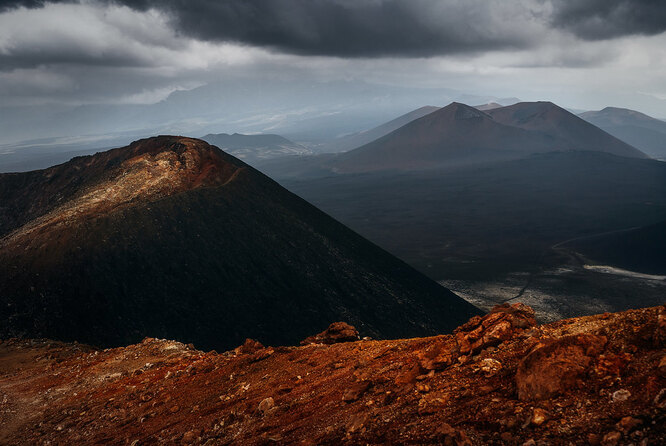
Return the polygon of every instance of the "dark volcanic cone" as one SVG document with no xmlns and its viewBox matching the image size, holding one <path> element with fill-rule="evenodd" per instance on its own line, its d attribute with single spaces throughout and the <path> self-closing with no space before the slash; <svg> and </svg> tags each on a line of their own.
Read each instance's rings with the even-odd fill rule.
<svg viewBox="0 0 666 446">
<path fill-rule="evenodd" d="M 146 336 L 178 339 L 205 348 L 227 349 L 239 344 L 248 336 L 269 344 L 293 344 L 338 320 L 355 325 L 363 335 L 387 338 L 425 335 L 448 331 L 478 312 L 475 308 L 235 158 L 202 141 L 189 138 L 162 136 L 135 142 L 127 147 L 80 158 L 45 170 L 0 176 L 0 337 L 25 336 L 72 340 L 106 346 L 135 342 Z"/>
<path fill-rule="evenodd" d="M 530 103 L 520 103 L 512 106 L 483 111 L 456 102 L 405 125 L 383 137 L 342 155 L 331 162 L 330 166 L 334 171 L 342 173 L 365 172 L 385 170 L 420 170 L 432 168 L 450 167 L 522 158 L 538 153 L 566 151 L 599 151 L 627 157 L 646 158 L 645 154 L 550 102 Z"/>
</svg>

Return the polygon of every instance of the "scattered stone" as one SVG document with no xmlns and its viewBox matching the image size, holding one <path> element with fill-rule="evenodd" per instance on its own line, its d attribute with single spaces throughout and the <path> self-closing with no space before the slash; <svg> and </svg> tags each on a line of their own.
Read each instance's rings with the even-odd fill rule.
<svg viewBox="0 0 666 446">
<path fill-rule="evenodd" d="M 621 439 L 623 435 L 619 432 L 615 431 L 612 431 L 603 436 L 601 443 L 602 446 L 616 446 Z"/>
<path fill-rule="evenodd" d="M 542 424 L 550 419 L 550 415 L 549 414 L 546 410 L 539 408 L 534 408 L 531 420 L 531 424 L 538 426 L 542 425 Z"/>
<path fill-rule="evenodd" d="M 268 397 L 261 401 L 258 407 L 258 410 L 263 414 L 265 414 L 275 407 L 274 399 L 272 397 Z"/>
<path fill-rule="evenodd" d="M 627 400 L 631 397 L 631 392 L 625 389 L 620 389 L 612 393 L 612 402 L 616 403 L 621 402 L 623 402 Z"/>
<path fill-rule="evenodd" d="M 616 428 L 621 431 L 626 435 L 636 428 L 638 426 L 642 424 L 642 420 L 628 416 L 623 418 L 616 424 Z"/>
<path fill-rule="evenodd" d="M 552 341 L 528 354 L 519 364 L 516 376 L 518 395 L 521 400 L 539 400 L 556 396 L 566 390 L 582 386 L 583 384 L 581 379 L 594 359 L 605 347 L 607 340 L 606 336 L 588 335 L 577 335 L 575 336 L 568 336 Z"/>
<path fill-rule="evenodd" d="M 348 433 L 353 433 L 361 430 L 366 422 L 367 420 L 367 414 L 360 413 L 362 414 L 355 414 L 349 421 L 346 426 Z"/>
<path fill-rule="evenodd" d="M 357 400 L 369 389 L 370 385 L 370 381 L 361 381 L 353 384 L 345 390 L 342 400 L 345 402 L 352 402 Z"/>
<path fill-rule="evenodd" d="M 351 325 L 344 322 L 334 322 L 325 330 L 317 335 L 311 336 L 302 341 L 301 340 L 301 345 L 317 344 L 333 344 L 337 343 L 358 341 L 360 338 L 357 330 Z"/>
<path fill-rule="evenodd" d="M 454 428 L 447 423 L 443 423 L 437 427 L 435 433 L 439 438 L 440 443 L 446 446 L 471 446 L 471 443 L 464 431 Z"/>
<path fill-rule="evenodd" d="M 431 378 L 434 377 L 435 370 L 431 370 L 426 374 L 420 375 L 416 377 L 416 380 L 419 381 L 423 381 Z"/>
<path fill-rule="evenodd" d="M 504 304 L 494 307 L 489 314 L 483 317 L 473 317 L 465 324 L 454 331 L 456 341 L 461 354 L 475 354 L 487 348 L 496 346 L 528 328 L 536 326 L 536 321 L 534 317 L 534 311 L 529 307 L 520 303 L 511 305 Z"/>
<path fill-rule="evenodd" d="M 431 371 L 444 369 L 455 362 L 459 355 L 455 342 L 450 342 L 453 340 L 446 340 L 438 339 L 424 351 L 418 352 L 419 362 L 422 368 Z"/>
<path fill-rule="evenodd" d="M 403 369 L 399 372 L 394 381 L 396 385 L 402 385 L 414 383 L 416 381 L 417 377 L 421 375 L 421 368 L 419 364 L 408 365 L 403 366 Z"/>
<path fill-rule="evenodd" d="M 257 362 L 265 359 L 273 355 L 275 351 L 271 348 L 265 348 L 263 349 L 258 351 L 253 354 L 252 353 L 251 362 Z"/>
<path fill-rule="evenodd" d="M 534 439 L 529 439 L 523 443 L 522 442 L 522 446 L 536 446 L 536 443 Z"/>
<path fill-rule="evenodd" d="M 189 444 L 193 443 L 197 440 L 198 434 L 192 430 L 187 432 L 183 435 L 182 440 L 184 443 Z"/>
<path fill-rule="evenodd" d="M 419 400 L 418 407 L 419 414 L 423 415 L 437 412 L 447 405 L 448 399 L 448 395 L 438 392 L 432 393 L 424 394 L 422 398 Z"/>
<path fill-rule="evenodd" d="M 173 406 L 168 410 L 172 413 L 175 413 L 179 411 L 180 410 L 179 406 L 175 405 L 177 406 Z"/>
<path fill-rule="evenodd" d="M 501 362 L 492 358 L 484 358 L 481 362 L 480 370 L 488 377 L 492 376 L 496 374 L 502 370 L 502 366 Z"/>
<path fill-rule="evenodd" d="M 260 342 L 250 338 L 246 338 L 245 342 L 241 346 L 237 347 L 234 351 L 237 355 L 242 354 L 251 354 L 256 352 L 266 347 Z"/>
</svg>

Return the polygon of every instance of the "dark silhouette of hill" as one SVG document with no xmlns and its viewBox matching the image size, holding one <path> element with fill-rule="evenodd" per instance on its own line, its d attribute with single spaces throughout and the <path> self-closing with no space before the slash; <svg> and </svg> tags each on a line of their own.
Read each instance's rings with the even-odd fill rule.
<svg viewBox="0 0 666 446">
<path fill-rule="evenodd" d="M 231 134 L 222 133 L 218 134 L 208 134 L 200 138 L 209 143 L 216 146 L 236 157 L 241 159 L 246 162 L 253 164 L 260 160 L 269 159 L 283 156 L 311 154 L 310 150 L 283 137 L 275 134 L 266 134 L 246 135 L 237 133 Z"/>
<path fill-rule="evenodd" d="M 647 157 L 644 153 L 562 108 L 550 102 L 523 102 L 509 106 L 486 111 L 496 122 L 545 134 L 553 138 L 553 150 L 599 151 L 627 157 Z"/>
<path fill-rule="evenodd" d="M 568 243 L 564 246 L 582 254 L 587 258 L 599 264 L 619 267 L 631 271 L 656 275 L 666 275 L 666 221 L 625 231 L 621 231 L 594 237 L 585 238 Z"/>
<path fill-rule="evenodd" d="M 651 117 L 642 113 L 628 109 L 612 107 L 607 107 L 602 110 L 580 113 L 580 117 L 604 130 L 610 134 L 641 150 L 652 157 L 659 159 L 666 159 L 666 122 Z"/>
<path fill-rule="evenodd" d="M 12 336 L 48 337 L 107 346 L 133 342 L 148 336 L 174 338 L 207 348 L 228 349 L 250 336 L 272 344 L 292 344 L 338 319 L 357 325 L 362 334 L 378 337 L 417 336 L 449 331 L 478 310 L 237 159 L 197 139 L 163 136 L 134 142 L 130 146 L 72 160 L 45 170 L 0 175 L 0 339 Z"/>
<path fill-rule="evenodd" d="M 318 152 L 327 153 L 332 153 L 345 152 L 360 147 L 392 132 L 414 120 L 439 110 L 439 107 L 431 106 L 424 106 L 400 116 L 397 118 L 374 128 L 342 137 L 325 144 L 318 148 Z"/>
</svg>

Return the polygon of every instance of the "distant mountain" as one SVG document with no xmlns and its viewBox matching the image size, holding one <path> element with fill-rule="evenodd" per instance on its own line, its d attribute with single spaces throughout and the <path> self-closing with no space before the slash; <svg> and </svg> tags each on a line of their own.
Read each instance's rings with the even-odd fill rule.
<svg viewBox="0 0 666 446">
<path fill-rule="evenodd" d="M 340 173 L 363 172 L 383 170 L 413 170 L 462 165 L 520 158 L 536 153 L 577 150 L 584 151 L 601 151 L 629 157 L 647 157 L 643 153 L 617 139 L 552 103 L 521 103 L 484 112 L 464 104 L 453 103 L 443 108 L 413 121 L 393 132 L 366 145 L 342 155 L 331 162 L 332 171 Z"/>
<path fill-rule="evenodd" d="M 641 151 L 618 139 L 562 108 L 550 102 L 524 102 L 509 106 L 495 109 L 487 112 L 496 122 L 545 134 L 553 138 L 553 149 L 560 150 L 599 151 L 627 157 L 647 157 Z"/>
<path fill-rule="evenodd" d="M 433 112 L 439 110 L 439 107 L 431 106 L 424 106 L 403 115 L 384 124 L 368 130 L 341 137 L 319 147 L 317 151 L 321 153 L 330 153 L 345 152 L 360 147 L 392 132 L 414 120 L 420 118 Z"/>
<path fill-rule="evenodd" d="M 484 104 L 475 106 L 473 107 L 479 110 L 484 111 L 485 111 L 503 107 L 504 106 L 495 102 L 491 102 Z"/>
<path fill-rule="evenodd" d="M 580 117 L 604 130 L 610 134 L 639 149 L 652 157 L 662 160 L 666 159 L 666 122 L 651 117 L 636 111 L 622 108 L 608 107 L 598 111 L 581 112 Z"/>
<path fill-rule="evenodd" d="M 246 135 L 237 133 L 231 134 L 221 133 L 219 134 L 208 134 L 200 138 L 205 141 L 220 148 L 226 152 L 251 164 L 256 162 L 262 160 L 291 155 L 302 155 L 311 154 L 312 151 L 281 136 L 273 134 L 264 134 Z"/>
<path fill-rule="evenodd" d="M 395 131 L 366 145 L 342 155 L 333 162 L 333 171 L 342 173 L 387 170 L 414 170 L 440 167 L 444 165 L 467 164 L 475 162 L 519 157 L 527 153 L 548 151 L 550 147 L 546 138 L 521 129 L 500 124 L 496 122 L 487 114 L 465 104 L 453 103 L 441 109 L 409 123 Z"/>
<path fill-rule="evenodd" d="M 375 337 L 421 336 L 451 330 L 478 310 L 237 159 L 198 139 L 163 136 L 134 142 L 130 146 L 72 160 L 44 170 L 0 175 L 0 337 L 25 336 L 70 340 L 106 346 L 138 341 L 147 336 L 173 338 L 220 350 L 232 348 L 249 336 L 274 345 L 295 343 L 339 319 L 356 325 L 362 333 Z"/>
</svg>

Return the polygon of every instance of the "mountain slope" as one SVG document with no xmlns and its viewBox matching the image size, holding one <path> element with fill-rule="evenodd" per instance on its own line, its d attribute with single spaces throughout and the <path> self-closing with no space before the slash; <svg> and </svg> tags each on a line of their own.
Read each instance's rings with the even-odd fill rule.
<svg viewBox="0 0 666 446">
<path fill-rule="evenodd" d="M 222 134 L 208 134 L 202 137 L 201 139 L 220 148 L 230 154 L 251 164 L 261 160 L 269 159 L 283 156 L 311 154 L 310 150 L 281 136 L 273 134 L 268 134 L 246 135 L 236 133 L 232 134 L 220 133 Z"/>
<path fill-rule="evenodd" d="M 401 172 L 376 172 L 348 175 L 331 175 L 321 179 L 283 180 L 286 187 L 435 280 L 464 281 L 464 287 L 447 281 L 447 287 L 465 293 L 466 297 L 482 296 L 489 305 L 517 296 L 526 285 L 530 287 L 522 298 L 544 299 L 531 302 L 541 318 L 550 320 L 602 311 L 614 311 L 662 303 L 666 283 L 645 284 L 594 274 L 550 249 L 555 245 L 570 239 L 647 225 L 666 220 L 666 163 L 649 159 L 627 158 L 600 152 L 580 152 L 572 151 L 540 154 L 520 159 L 467 167 Z M 557 272 L 561 265 L 568 272 Z M 466 291 L 467 284 L 476 288 Z"/>
<path fill-rule="evenodd" d="M 148 335 L 194 342 L 207 348 L 226 349 L 250 336 L 275 344 L 294 343 L 333 320 L 343 320 L 357 325 L 363 334 L 378 337 L 422 335 L 449 330 L 477 310 L 240 161 L 197 139 L 164 136 L 135 142 L 127 147 L 84 157 L 41 171 L 0 175 L 0 265 L 0 321 L 0 338 L 17 335 L 72 340 L 102 345 L 115 345 L 138 340 Z"/>
<path fill-rule="evenodd" d="M 0 341 L 0 441 L 3 445 L 50 444 L 235 444 L 250 446 L 272 444 L 356 445 L 361 444 L 475 445 L 666 444 L 666 371 L 666 310 L 665 306 L 560 321 L 535 327 L 532 310 L 523 304 L 497 306 L 489 316 L 472 319 L 452 335 L 415 339 L 346 342 L 329 345 L 272 348 L 250 342 L 227 353 L 204 352 L 177 342 L 149 338 L 135 345 L 107 350 L 43 340 Z"/>
<path fill-rule="evenodd" d="M 325 153 L 330 153 L 345 152 L 360 147 L 392 132 L 414 120 L 420 118 L 433 112 L 439 110 L 439 107 L 431 106 L 424 106 L 400 116 L 399 117 L 372 129 L 342 137 L 323 145 L 322 147 L 318 148 L 318 152 Z"/>
<path fill-rule="evenodd" d="M 371 143 L 342 155 L 332 164 L 337 172 L 359 172 L 394 169 L 409 170 L 483 162 L 504 159 L 518 158 L 531 153 L 553 151 L 552 137 L 499 123 L 486 113 L 464 104 L 453 103 L 437 111 L 414 121 Z"/>
<path fill-rule="evenodd" d="M 666 159 L 666 122 L 651 117 L 642 113 L 632 110 L 613 107 L 607 107 L 599 111 L 591 111 L 580 114 L 580 117 L 604 130 L 610 134 L 643 151 L 654 158 Z"/>
<path fill-rule="evenodd" d="M 619 156 L 643 158 L 647 156 L 639 150 L 612 136 L 564 109 L 550 102 L 524 102 L 487 111 L 487 113 L 500 123 L 546 134 L 556 139 L 554 143 L 554 149 L 564 150 L 593 151 L 607 152 Z"/>
</svg>

